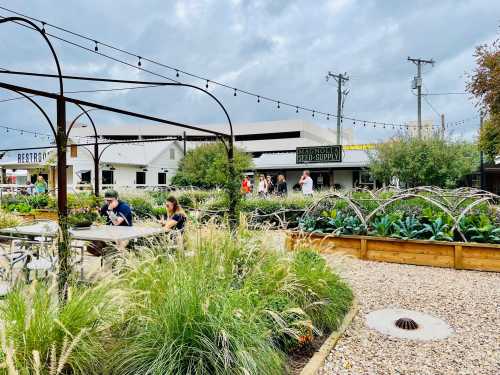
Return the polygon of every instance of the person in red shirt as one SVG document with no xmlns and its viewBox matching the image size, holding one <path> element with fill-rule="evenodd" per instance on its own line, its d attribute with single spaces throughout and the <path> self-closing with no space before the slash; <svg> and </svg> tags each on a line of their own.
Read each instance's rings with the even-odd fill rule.
<svg viewBox="0 0 500 375">
<path fill-rule="evenodd" d="M 242 194 L 244 195 L 248 195 L 251 193 L 252 189 L 251 183 L 249 177 L 247 176 L 245 176 L 242 182 L 241 189 Z"/>
</svg>

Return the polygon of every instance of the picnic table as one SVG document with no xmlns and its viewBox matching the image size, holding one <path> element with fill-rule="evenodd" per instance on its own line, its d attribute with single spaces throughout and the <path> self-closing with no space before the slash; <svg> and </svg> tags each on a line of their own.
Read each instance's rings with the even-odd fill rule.
<svg viewBox="0 0 500 375">
<path fill-rule="evenodd" d="M 160 227 L 130 226 L 113 226 L 104 225 L 100 226 L 92 226 L 88 228 L 80 229 L 70 229 L 69 232 L 72 240 L 113 242 L 133 240 L 139 238 L 146 237 L 162 233 L 163 229 Z M 59 229 L 58 224 L 52 221 L 44 221 L 28 225 L 24 225 L 8 228 L 1 228 L 0 233 L 6 234 L 12 236 L 16 235 L 30 237 L 41 237 L 52 238 L 57 236 Z"/>
</svg>

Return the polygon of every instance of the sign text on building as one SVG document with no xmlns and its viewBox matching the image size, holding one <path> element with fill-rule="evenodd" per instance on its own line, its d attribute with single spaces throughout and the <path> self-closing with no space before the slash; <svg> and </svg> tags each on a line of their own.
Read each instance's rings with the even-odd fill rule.
<svg viewBox="0 0 500 375">
<path fill-rule="evenodd" d="M 336 162 L 342 162 L 342 145 L 334 145 L 330 146 L 324 146 L 302 147 L 296 147 L 296 163 L 299 164 L 315 163 Z"/>
<path fill-rule="evenodd" d="M 45 162 L 45 161 L 47 157 L 47 152 L 27 152 L 23 153 L 18 153 L 17 156 L 17 160 L 18 164 L 36 164 Z"/>
</svg>

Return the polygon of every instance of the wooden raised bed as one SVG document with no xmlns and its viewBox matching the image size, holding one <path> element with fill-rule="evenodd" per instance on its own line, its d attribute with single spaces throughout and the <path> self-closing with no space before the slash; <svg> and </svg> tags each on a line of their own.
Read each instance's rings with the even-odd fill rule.
<svg viewBox="0 0 500 375">
<path fill-rule="evenodd" d="M 286 246 L 288 250 L 294 250 L 301 246 L 310 246 L 323 253 L 342 253 L 366 260 L 407 264 L 474 270 L 500 272 L 500 245 L 476 243 L 429 241 L 430 240 L 403 240 L 390 238 L 367 236 L 337 236 L 295 232 L 289 232 L 287 236 L 287 242 Z"/>
</svg>

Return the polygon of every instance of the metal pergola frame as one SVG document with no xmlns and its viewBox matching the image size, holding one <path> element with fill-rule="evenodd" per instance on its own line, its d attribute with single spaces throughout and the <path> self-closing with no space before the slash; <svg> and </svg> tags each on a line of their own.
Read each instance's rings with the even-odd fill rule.
<svg viewBox="0 0 500 375">
<path fill-rule="evenodd" d="M 237 221 L 236 208 L 239 197 L 238 185 L 234 165 L 234 136 L 232 123 L 229 114 L 219 99 L 207 90 L 194 85 L 179 83 L 155 82 L 106 79 L 91 77 L 63 76 L 60 63 L 54 48 L 44 31 L 33 22 L 23 17 L 7 17 L 0 20 L 0 24 L 11 22 L 19 24 L 26 23 L 41 35 L 50 49 L 57 68 L 58 75 L 27 72 L 1 71 L 1 73 L 31 76 L 57 78 L 59 82 L 59 94 L 16 85 L 0 82 L 0 87 L 17 93 L 25 97 L 41 111 L 51 127 L 55 137 L 57 152 L 57 184 L 58 212 L 60 231 L 58 239 L 59 270 L 58 279 L 59 298 L 63 301 L 67 298 L 67 284 L 72 272 L 70 258 L 68 222 L 67 191 L 67 146 L 69 131 L 66 130 L 66 103 L 72 103 L 79 107 L 90 120 L 95 132 L 94 153 L 98 155 L 97 133 L 94 122 L 88 114 L 86 107 L 93 109 L 98 109 L 142 119 L 212 134 L 224 142 L 228 157 L 229 179 L 227 186 L 229 197 L 229 217 L 230 223 L 233 229 Z M 140 113 L 125 110 L 65 96 L 64 91 L 64 79 L 75 79 L 89 81 L 141 84 L 153 84 L 161 86 L 188 87 L 204 93 L 212 98 L 224 112 L 229 125 L 230 134 L 223 133 Z M 48 98 L 56 101 L 56 129 L 46 113 L 34 100 L 26 95 L 27 94 Z M 94 161 L 98 163 L 98 158 Z"/>
</svg>

